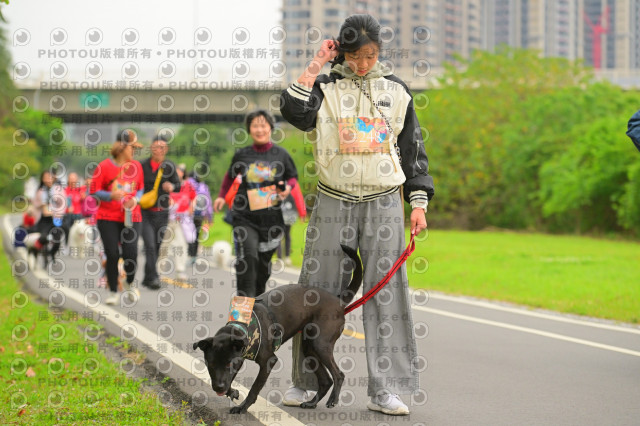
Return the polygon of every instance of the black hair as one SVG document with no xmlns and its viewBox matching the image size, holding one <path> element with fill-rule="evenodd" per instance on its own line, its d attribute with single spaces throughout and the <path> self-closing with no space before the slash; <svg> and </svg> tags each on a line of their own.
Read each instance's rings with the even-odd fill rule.
<svg viewBox="0 0 640 426">
<path fill-rule="evenodd" d="M 368 14 L 355 14 L 346 18 L 340 29 L 338 37 L 336 40 L 339 44 L 338 49 L 338 54 L 334 60 L 329 62 L 333 65 L 342 64 L 345 59 L 344 52 L 355 52 L 363 46 L 372 42 L 376 44 L 379 48 L 381 47 L 380 32 L 381 27 L 378 21 L 372 16 Z"/>
<path fill-rule="evenodd" d="M 53 173 L 49 170 L 43 170 L 40 175 L 40 179 L 39 186 L 38 188 L 42 188 L 46 186 L 43 179 L 45 174 L 47 174 L 47 173 L 53 176 Z"/>
<path fill-rule="evenodd" d="M 155 135 L 154 136 L 151 141 L 151 143 L 153 143 L 157 141 L 161 141 L 167 143 L 168 143 L 168 139 L 163 133 L 159 133 Z"/>
<path fill-rule="evenodd" d="M 252 121 L 259 116 L 263 116 L 269 125 L 272 131 L 275 126 L 275 118 L 271 113 L 266 110 L 262 109 L 257 109 L 250 112 L 246 115 L 245 120 L 245 124 L 247 132 L 249 132 Z"/>
<path fill-rule="evenodd" d="M 132 142 L 137 139 L 136 133 L 131 129 L 122 129 L 124 130 L 120 130 L 117 134 L 116 141 L 119 142 L 128 143 Z"/>
</svg>

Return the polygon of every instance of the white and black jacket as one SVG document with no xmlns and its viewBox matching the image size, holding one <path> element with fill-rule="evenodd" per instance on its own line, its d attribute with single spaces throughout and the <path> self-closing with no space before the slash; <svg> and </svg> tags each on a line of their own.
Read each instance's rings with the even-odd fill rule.
<svg viewBox="0 0 640 426">
<path fill-rule="evenodd" d="M 433 178 L 428 174 L 428 162 L 420 127 L 414 108 L 412 96 L 407 86 L 378 62 L 366 76 L 362 77 L 355 74 L 346 66 L 334 65 L 329 75 L 319 75 L 311 89 L 295 82 L 281 93 L 281 114 L 290 123 L 302 131 L 312 132 L 307 139 L 314 141 L 314 157 L 319 178 L 318 190 L 332 197 L 354 202 L 366 202 L 395 191 L 403 184 L 405 200 L 411 203 L 412 207 L 425 207 L 434 194 Z M 350 149 L 351 140 L 361 147 L 363 142 L 374 148 L 364 148 Z M 393 132 L 389 132 L 380 111 L 384 114 Z"/>
</svg>

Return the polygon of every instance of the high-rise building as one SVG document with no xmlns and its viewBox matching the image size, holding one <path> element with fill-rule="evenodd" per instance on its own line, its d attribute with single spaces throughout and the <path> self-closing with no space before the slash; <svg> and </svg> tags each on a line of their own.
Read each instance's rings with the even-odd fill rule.
<svg viewBox="0 0 640 426">
<path fill-rule="evenodd" d="M 562 57 L 572 60 L 581 56 L 579 51 L 578 4 L 577 0 L 497 0 L 493 2 L 488 2 L 489 29 L 488 34 L 487 45 L 491 50 L 502 44 L 517 47 L 529 48 L 538 50 L 545 56 Z"/>
<path fill-rule="evenodd" d="M 466 58 L 473 49 L 483 48 L 484 38 L 482 32 L 485 27 L 482 4 L 484 0 L 327 0 L 312 2 L 308 0 L 283 0 L 283 26 L 287 34 L 283 44 L 289 80 L 299 76 L 320 46 L 322 40 L 337 36 L 342 23 L 347 16 L 356 13 L 367 13 L 376 17 L 382 26 L 381 37 L 383 44 L 380 59 L 412 87 L 425 87 L 433 67 L 440 67 L 446 61 L 452 61 L 457 53 Z"/>
<path fill-rule="evenodd" d="M 455 62 L 455 57 L 469 58 L 475 49 L 493 50 L 501 44 L 539 50 L 543 56 L 566 58 L 572 60 L 583 58 L 585 63 L 615 81 L 620 78 L 638 80 L 637 71 L 640 67 L 640 0 L 319 0 L 283 0 L 283 25 L 288 34 L 284 46 L 289 81 L 299 75 L 318 49 L 323 39 L 337 36 L 341 24 L 346 17 L 354 13 L 369 13 L 378 18 L 382 26 L 383 47 L 380 58 L 393 68 L 394 72 L 414 88 L 424 87 L 429 79 L 435 75 L 445 62 Z"/>
</svg>

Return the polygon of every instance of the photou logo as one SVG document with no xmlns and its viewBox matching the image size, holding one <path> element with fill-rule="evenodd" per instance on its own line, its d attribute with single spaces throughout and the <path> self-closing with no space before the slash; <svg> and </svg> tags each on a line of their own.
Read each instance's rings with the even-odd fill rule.
<svg viewBox="0 0 640 426">
<path fill-rule="evenodd" d="M 121 41 L 121 42 L 123 46 L 128 45 L 135 45 L 139 40 L 139 34 L 137 30 L 133 28 L 127 28 L 122 32 Z"/>
<path fill-rule="evenodd" d="M 56 28 L 51 31 L 50 36 L 50 45 L 52 46 L 65 44 L 68 38 L 67 31 L 61 28 Z"/>
<path fill-rule="evenodd" d="M 174 63 L 170 61 L 166 60 L 168 61 L 164 61 L 159 65 L 158 74 L 159 78 L 170 78 L 174 76 L 176 72 L 176 67 Z"/>
<path fill-rule="evenodd" d="M 237 45 L 243 45 L 247 43 L 250 39 L 250 31 L 243 27 L 237 27 L 232 33 L 232 44 Z"/>
<path fill-rule="evenodd" d="M 194 45 L 202 45 L 210 43 L 212 39 L 212 35 L 211 31 L 207 28 L 204 27 L 200 27 L 194 31 Z"/>
<path fill-rule="evenodd" d="M 170 27 L 166 27 L 162 29 L 161 29 L 158 35 L 158 44 L 161 45 L 169 45 L 174 43 L 176 39 L 176 33 L 174 29 Z"/>
<path fill-rule="evenodd" d="M 13 46 L 15 47 L 20 46 L 24 46 L 29 44 L 31 40 L 31 35 L 29 31 L 23 28 L 20 28 L 13 32 Z"/>
<path fill-rule="evenodd" d="M 286 39 L 286 32 L 284 28 L 280 26 L 279 26 L 272 28 L 269 33 L 269 44 L 278 44 L 283 43 Z"/>
<path fill-rule="evenodd" d="M 26 78 L 30 75 L 31 71 L 30 67 L 27 63 L 23 62 L 18 62 L 14 65 L 13 72 L 13 79 L 16 80 L 21 80 Z"/>
<path fill-rule="evenodd" d="M 93 27 L 95 28 L 90 28 L 85 34 L 85 45 L 89 46 L 92 45 L 97 45 L 103 42 L 103 33 L 101 29 Z"/>
</svg>

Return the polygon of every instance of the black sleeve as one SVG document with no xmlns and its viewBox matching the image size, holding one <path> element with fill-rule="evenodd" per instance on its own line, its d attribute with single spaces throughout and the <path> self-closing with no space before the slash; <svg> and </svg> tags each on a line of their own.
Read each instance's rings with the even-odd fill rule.
<svg viewBox="0 0 640 426">
<path fill-rule="evenodd" d="M 632 116 L 628 123 L 628 130 L 626 133 L 635 145 L 638 150 L 640 150 L 640 109 Z"/>
<path fill-rule="evenodd" d="M 167 181 L 173 184 L 174 188 L 173 192 L 177 192 L 180 191 L 181 185 L 176 169 L 176 165 L 171 161 L 165 161 L 162 166 L 163 168 L 163 176 L 161 180 L 163 182 Z"/>
<path fill-rule="evenodd" d="M 398 136 L 397 142 L 402 160 L 402 169 L 406 177 L 406 181 L 404 184 L 404 197 L 407 202 L 411 201 L 409 198 L 411 192 L 421 190 L 426 192 L 430 201 L 434 194 L 434 186 L 433 179 L 428 173 L 428 160 L 423 141 L 420 125 L 414 108 L 413 99 L 411 99 L 406 110 L 403 130 Z"/>
<path fill-rule="evenodd" d="M 312 89 L 310 89 L 296 82 L 292 83 L 289 87 L 282 92 L 281 97 L 280 110 L 282 115 L 290 124 L 303 131 L 310 131 L 315 129 L 317 114 L 324 98 L 324 94 L 319 86 L 319 81 L 323 79 L 327 79 L 327 75 L 321 75 L 316 80 Z"/>
</svg>

